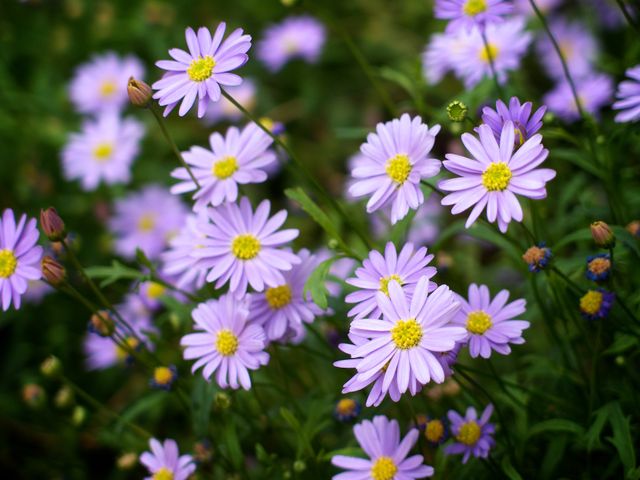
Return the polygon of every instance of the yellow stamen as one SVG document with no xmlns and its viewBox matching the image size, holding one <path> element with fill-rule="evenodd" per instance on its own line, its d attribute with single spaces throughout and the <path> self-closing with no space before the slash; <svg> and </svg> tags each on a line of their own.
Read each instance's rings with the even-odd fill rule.
<svg viewBox="0 0 640 480">
<path fill-rule="evenodd" d="M 134 350 L 135 351 L 138 347 L 140 343 L 135 337 L 127 337 L 125 340 L 125 344 L 128 348 L 123 347 L 125 346 L 116 345 L 116 358 L 121 362 L 125 361 L 130 355 L 130 351 Z"/>
<path fill-rule="evenodd" d="M 13 275 L 17 267 L 18 262 L 16 257 L 13 251 L 8 249 L 0 250 L 0 278 L 7 278 Z"/>
<path fill-rule="evenodd" d="M 441 420 L 436 419 L 430 421 L 426 424 L 425 431 L 425 436 L 427 440 L 433 443 L 439 442 L 442 438 L 444 434 L 444 426 Z"/>
<path fill-rule="evenodd" d="M 590 315 L 594 315 L 598 313 L 601 307 L 603 299 L 603 296 L 601 292 L 593 290 L 586 293 L 580 300 L 580 309 L 585 313 Z"/>
<path fill-rule="evenodd" d="M 213 164 L 212 168 L 212 172 L 214 176 L 221 180 L 231 177 L 238 169 L 238 164 L 237 159 L 233 156 L 226 156 L 221 159 Z"/>
<path fill-rule="evenodd" d="M 460 442 L 468 446 L 475 445 L 479 439 L 481 434 L 481 429 L 479 425 L 474 421 L 470 421 L 465 423 L 460 427 L 459 432 L 456 436 L 456 439 Z"/>
<path fill-rule="evenodd" d="M 373 480 L 393 480 L 398 470 L 398 468 L 394 462 L 390 457 L 382 456 L 376 460 L 371 469 L 371 476 Z"/>
<path fill-rule="evenodd" d="M 480 335 L 485 333 L 492 325 L 491 315 L 481 310 L 470 312 L 467 317 L 466 327 L 469 332 Z"/>
<path fill-rule="evenodd" d="M 483 46 L 480 52 L 479 57 L 482 61 L 486 63 L 490 63 L 490 58 L 494 63 L 496 60 L 499 52 L 499 48 L 495 44 L 489 43 L 488 46 Z"/>
<path fill-rule="evenodd" d="M 496 163 L 491 163 L 487 168 L 482 175 L 482 185 L 489 191 L 502 191 L 506 189 L 512 177 L 512 173 L 508 166 L 505 163 L 500 162 Z"/>
<path fill-rule="evenodd" d="M 174 374 L 172 370 L 167 367 L 162 366 L 155 368 L 154 373 L 154 381 L 159 385 L 165 385 L 170 384 L 174 377 Z"/>
<path fill-rule="evenodd" d="M 172 480 L 174 479 L 174 475 L 172 471 L 165 467 L 161 467 L 160 469 L 155 472 L 153 476 L 153 480 Z"/>
<path fill-rule="evenodd" d="M 232 242 L 231 249 L 235 257 L 241 260 L 249 260 L 255 258 L 258 254 L 261 248 L 260 241 L 253 234 L 242 234 L 235 237 Z"/>
<path fill-rule="evenodd" d="M 156 282 L 150 282 L 147 289 L 147 296 L 152 299 L 157 299 L 161 297 L 166 291 L 166 287 Z"/>
<path fill-rule="evenodd" d="M 114 148 L 112 144 L 107 142 L 105 142 L 97 145 L 93 150 L 94 159 L 99 163 L 104 163 L 108 161 L 111 157 L 113 153 Z"/>
<path fill-rule="evenodd" d="M 100 87 L 100 95 L 103 97 L 109 97 L 113 95 L 116 91 L 117 90 L 117 86 L 115 82 L 111 80 L 107 80 L 102 83 Z"/>
<path fill-rule="evenodd" d="M 215 346 L 219 353 L 224 356 L 229 356 L 234 355 L 238 348 L 238 338 L 231 330 L 227 329 L 223 329 L 218 332 Z"/>
<path fill-rule="evenodd" d="M 487 4 L 486 0 L 467 0 L 463 6 L 463 10 L 464 14 L 471 16 L 475 16 L 486 11 L 487 9 Z"/>
<path fill-rule="evenodd" d="M 213 73 L 213 69 L 216 64 L 215 60 L 210 56 L 206 56 L 193 60 L 192 62 L 187 70 L 187 74 L 192 81 L 197 82 L 201 82 L 206 80 L 211 77 Z"/>
<path fill-rule="evenodd" d="M 270 308 L 276 310 L 282 308 L 290 303 L 292 298 L 292 293 L 289 285 L 285 284 L 277 287 L 267 288 L 265 295 L 268 305 L 269 303 Z"/>
<path fill-rule="evenodd" d="M 388 285 L 390 281 L 394 280 L 398 282 L 401 286 L 403 284 L 402 280 L 400 276 L 396 274 L 392 274 L 390 275 L 385 277 L 381 277 L 380 280 L 379 291 L 383 292 L 385 295 L 389 296 Z"/>
<path fill-rule="evenodd" d="M 410 319 L 406 320 L 399 320 L 391 330 L 392 339 L 398 348 L 405 350 L 416 347 L 421 341 L 423 334 L 422 328 L 418 322 L 414 319 Z"/>
<path fill-rule="evenodd" d="M 336 410 L 338 414 L 345 415 L 350 415 L 355 411 L 357 406 L 356 402 L 352 399 L 346 398 L 342 398 L 344 399 L 339 400 L 336 406 Z"/>
<path fill-rule="evenodd" d="M 388 160 L 385 169 L 387 174 L 392 180 L 401 185 L 406 181 L 412 171 L 412 167 L 409 158 L 406 154 L 398 154 Z"/>
<path fill-rule="evenodd" d="M 138 229 L 142 232 L 148 232 L 152 231 L 155 227 L 156 222 L 154 214 L 149 213 L 141 216 L 138 222 Z"/>
</svg>

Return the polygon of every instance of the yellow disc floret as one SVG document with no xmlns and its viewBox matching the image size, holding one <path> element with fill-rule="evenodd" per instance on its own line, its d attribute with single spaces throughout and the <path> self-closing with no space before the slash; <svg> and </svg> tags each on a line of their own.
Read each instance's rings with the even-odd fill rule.
<svg viewBox="0 0 640 480">
<path fill-rule="evenodd" d="M 474 421 L 470 421 L 465 423 L 461 426 L 457 435 L 456 436 L 456 440 L 466 445 L 470 446 L 475 444 L 479 440 L 481 433 L 481 429 L 479 425 Z"/>
<path fill-rule="evenodd" d="M 156 282 L 150 282 L 147 289 L 147 296 L 152 299 L 157 299 L 161 297 L 166 291 L 166 287 Z"/>
<path fill-rule="evenodd" d="M 107 161 L 111 158 L 114 149 L 113 144 L 106 142 L 98 144 L 94 147 L 93 151 L 94 159 L 99 163 L 103 163 Z"/>
<path fill-rule="evenodd" d="M 339 400 L 336 406 L 336 412 L 341 415 L 352 415 L 357 408 L 357 403 L 352 399 L 348 398 L 344 398 Z"/>
<path fill-rule="evenodd" d="M 500 162 L 496 163 L 491 163 L 483 173 L 482 176 L 482 185 L 489 191 L 502 191 L 506 189 L 512 177 L 512 173 L 508 166 L 505 163 Z"/>
<path fill-rule="evenodd" d="M 441 441 L 444 435 L 444 426 L 441 420 L 435 419 L 430 421 L 426 424 L 425 431 L 424 435 L 427 440 L 433 443 L 437 443 Z"/>
<path fill-rule="evenodd" d="M 383 292 L 385 295 L 389 296 L 388 287 L 389 282 L 393 280 L 397 281 L 401 286 L 403 283 L 401 277 L 397 274 L 391 274 L 391 275 L 384 277 L 380 277 L 379 291 Z"/>
<path fill-rule="evenodd" d="M 156 367 L 153 374 L 155 383 L 159 385 L 167 385 L 171 383 L 174 377 L 174 373 L 171 369 L 167 367 L 162 366 L 160 367 Z"/>
<path fill-rule="evenodd" d="M 136 350 L 141 343 L 134 337 L 127 337 L 124 342 L 124 345 L 116 345 L 116 356 L 119 361 L 124 361 L 130 357 L 132 351 Z"/>
<path fill-rule="evenodd" d="M 398 154 L 388 160 L 385 167 L 386 172 L 392 180 L 401 185 L 406 181 L 412 171 L 412 167 L 409 158 L 406 154 Z"/>
<path fill-rule="evenodd" d="M 467 0 L 463 6 L 463 10 L 464 14 L 471 16 L 475 16 L 486 11 L 487 9 L 487 4 L 486 0 Z"/>
<path fill-rule="evenodd" d="M 214 176 L 221 180 L 227 179 L 233 175 L 238 169 L 238 163 L 236 157 L 232 156 L 226 156 L 221 159 L 213 164 L 212 168 L 212 172 Z"/>
<path fill-rule="evenodd" d="M 399 349 L 410 349 L 416 347 L 421 341 L 423 335 L 422 326 L 414 319 L 409 319 L 407 320 L 399 320 L 391 330 L 392 339 Z"/>
<path fill-rule="evenodd" d="M 486 63 L 490 63 L 490 60 L 494 62 L 497 58 L 499 52 L 499 48 L 494 44 L 489 43 L 488 46 L 483 46 L 479 54 L 479 59 Z"/>
<path fill-rule="evenodd" d="M 117 86 L 115 82 L 111 80 L 107 80 L 102 83 L 100 87 L 100 94 L 101 96 L 106 98 L 111 96 L 116 92 L 117 88 Z"/>
<path fill-rule="evenodd" d="M 485 333 L 492 325 L 491 315 L 481 310 L 470 312 L 467 317 L 466 327 L 469 332 L 480 335 Z"/>
<path fill-rule="evenodd" d="M 271 309 L 275 309 L 274 310 L 282 308 L 287 305 L 291 302 L 292 296 L 291 288 L 286 284 L 279 286 L 270 288 L 266 288 L 265 297 Z"/>
<path fill-rule="evenodd" d="M 155 226 L 156 222 L 155 215 L 150 213 L 148 213 L 141 216 L 138 221 L 138 230 L 142 232 L 149 232 L 153 230 Z"/>
<path fill-rule="evenodd" d="M 13 251 L 8 249 L 0 250 L 0 278 L 7 278 L 11 276 L 16 271 L 18 261 Z"/>
<path fill-rule="evenodd" d="M 227 329 L 223 329 L 218 332 L 215 346 L 219 353 L 224 356 L 229 356 L 234 355 L 238 348 L 238 338 L 231 330 Z"/>
<path fill-rule="evenodd" d="M 254 258 L 258 255 L 261 246 L 258 238 L 251 234 L 241 234 L 234 237 L 231 247 L 233 255 L 240 260 L 249 260 Z"/>
<path fill-rule="evenodd" d="M 580 300 L 580 307 L 581 311 L 587 314 L 592 315 L 596 315 L 600 310 L 602 304 L 603 298 L 603 294 L 598 291 L 592 290 L 587 292 Z"/>
<path fill-rule="evenodd" d="M 397 472 L 398 468 L 394 462 L 390 457 L 380 456 L 374 463 L 371 469 L 371 476 L 373 480 L 392 480 Z"/>
<path fill-rule="evenodd" d="M 187 70 L 187 74 L 192 81 L 197 82 L 201 82 L 206 80 L 211 77 L 213 73 L 213 69 L 216 64 L 215 60 L 210 56 L 206 56 L 193 60 Z"/>
<path fill-rule="evenodd" d="M 174 479 L 174 475 L 172 471 L 165 467 L 161 467 L 160 469 L 156 471 L 153 475 L 153 480 L 172 480 Z"/>
</svg>

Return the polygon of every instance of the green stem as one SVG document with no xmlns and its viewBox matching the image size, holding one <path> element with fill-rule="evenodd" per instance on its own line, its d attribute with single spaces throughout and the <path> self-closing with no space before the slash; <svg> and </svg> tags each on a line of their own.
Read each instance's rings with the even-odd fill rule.
<svg viewBox="0 0 640 480">
<path fill-rule="evenodd" d="M 640 320 L 635 316 L 623 300 L 622 300 L 621 296 L 617 296 L 616 300 L 617 302 L 622 308 L 630 319 L 639 324 L 640 324 Z"/>
<path fill-rule="evenodd" d="M 487 362 L 494 378 L 503 392 L 516 404 L 517 404 L 522 408 L 527 408 L 526 404 L 516 397 L 508 390 L 503 382 L 503 380 L 498 374 L 493 363 L 490 357 Z"/>
<path fill-rule="evenodd" d="M 491 72 L 494 82 L 497 94 L 499 98 L 503 97 L 502 89 L 499 82 L 497 73 L 494 62 L 493 54 L 490 49 L 489 43 L 486 35 L 486 31 L 483 27 L 481 30 L 481 35 Z"/>
<path fill-rule="evenodd" d="M 583 293 L 583 289 L 581 288 L 565 274 L 561 271 L 555 266 L 551 266 L 551 270 L 564 280 L 567 285 L 580 295 Z"/>
<path fill-rule="evenodd" d="M 523 220 L 522 222 L 518 222 L 518 223 L 521 227 L 525 233 L 533 243 L 535 245 L 537 245 L 536 237 L 535 236 L 525 224 Z"/>
</svg>

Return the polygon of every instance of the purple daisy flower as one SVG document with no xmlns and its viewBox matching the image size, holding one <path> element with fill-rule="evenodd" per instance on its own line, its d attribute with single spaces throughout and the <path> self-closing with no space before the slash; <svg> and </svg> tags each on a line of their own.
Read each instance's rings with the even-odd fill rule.
<svg viewBox="0 0 640 480">
<path fill-rule="evenodd" d="M 420 187 L 420 180 L 438 175 L 441 166 L 441 162 L 428 156 L 434 144 L 436 135 L 440 129 L 439 124 L 429 128 L 419 116 L 412 118 L 406 113 L 399 118 L 386 123 L 379 123 L 376 128 L 376 133 L 370 133 L 367 138 L 367 142 L 361 145 L 361 150 L 367 161 L 362 161 L 351 173 L 356 180 L 348 191 L 355 197 L 373 194 L 366 205 L 368 214 L 391 204 L 391 220 L 393 224 L 405 217 L 410 208 L 417 209 L 424 201 L 424 196 Z"/>
<path fill-rule="evenodd" d="M 119 57 L 115 52 L 109 52 L 104 54 L 95 56 L 88 62 L 78 67 L 70 86 L 70 97 L 75 107 L 80 113 L 95 114 L 108 110 L 119 111 L 128 103 L 127 84 L 130 77 L 141 79 L 144 74 L 144 69 L 140 60 L 133 56 Z"/>
<path fill-rule="evenodd" d="M 464 340 L 467 334 L 464 328 L 452 325 L 451 321 L 461 306 L 446 285 L 442 285 L 428 295 L 428 277 L 422 277 L 418 283 L 410 302 L 398 282 L 393 280 L 388 284 L 389 298 L 382 292 L 377 293 L 378 304 L 383 313 L 383 319 L 359 319 L 351 322 L 350 332 L 368 338 L 368 342 L 360 346 L 351 354 L 362 359 L 356 367 L 362 381 L 377 374 L 386 367 L 382 388 L 386 393 L 391 383 L 395 383 L 400 393 L 405 393 L 411 383 L 417 380 L 423 386 L 432 380 L 441 384 L 445 379 L 444 371 L 435 354 L 452 350 L 457 342 Z"/>
<path fill-rule="evenodd" d="M 178 233 L 184 224 L 187 213 L 186 207 L 179 200 L 163 187 L 156 185 L 150 185 L 115 202 L 115 212 L 109 223 L 109 227 L 115 238 L 115 249 L 117 253 L 127 258 L 134 258 L 136 249 L 141 249 L 149 259 L 153 260 L 157 259 L 171 238 Z"/>
<path fill-rule="evenodd" d="M 336 404 L 334 408 L 334 416 L 341 422 L 349 422 L 357 418 L 361 410 L 361 406 L 359 402 L 350 398 L 341 398 Z"/>
<path fill-rule="evenodd" d="M 615 294 L 600 288 L 595 290 L 589 290 L 584 296 L 580 298 L 579 305 L 582 315 L 589 320 L 594 320 L 603 319 L 607 317 L 612 307 L 615 300 Z"/>
<path fill-rule="evenodd" d="M 384 256 L 375 250 L 371 251 L 368 258 L 363 261 L 363 266 L 357 269 L 355 273 L 356 277 L 349 278 L 345 282 L 358 288 L 356 292 L 348 294 L 344 301 L 358 304 L 349 311 L 348 315 L 357 319 L 366 318 L 378 318 L 383 314 L 377 302 L 377 293 L 382 291 L 385 295 L 389 295 L 388 286 L 390 281 L 395 280 L 400 284 L 407 295 L 412 295 L 418 282 L 424 277 L 431 279 L 437 272 L 435 267 L 427 266 L 433 258 L 432 254 L 427 254 L 427 247 L 422 247 L 415 251 L 412 243 L 406 243 L 398 255 L 394 242 L 387 242 L 385 249 Z M 427 291 L 432 292 L 437 286 L 434 282 L 429 282 Z"/>
<path fill-rule="evenodd" d="M 435 18 L 449 20 L 447 27 L 447 31 L 454 31 L 462 29 L 470 30 L 478 25 L 482 28 L 487 24 L 494 24 L 503 21 L 503 17 L 511 13 L 513 8 L 510 2 L 503 0 L 436 0 L 434 7 L 434 12 Z"/>
<path fill-rule="evenodd" d="M 602 253 L 600 254 L 592 255 L 587 257 L 586 277 L 590 280 L 598 282 L 607 280 L 610 275 L 612 267 L 611 256 L 607 253 Z"/>
<path fill-rule="evenodd" d="M 27 290 L 29 281 L 39 280 L 42 276 L 40 263 L 43 253 L 42 247 L 36 245 L 39 238 L 39 233 L 37 229 L 37 221 L 32 218 L 27 221 L 27 217 L 24 213 L 17 223 L 12 209 L 5 209 L 0 220 L 0 290 L 3 311 L 7 311 L 12 303 L 15 309 L 19 309 L 21 304 L 21 297 Z"/>
<path fill-rule="evenodd" d="M 423 464 L 424 459 L 422 455 L 414 455 L 408 458 L 409 451 L 417 442 L 419 435 L 419 431 L 413 427 L 401 441 L 399 424 L 396 420 L 390 420 L 384 416 L 375 416 L 372 421 L 366 420 L 354 426 L 353 431 L 359 444 L 369 459 L 339 455 L 332 456 L 331 464 L 348 471 L 332 476 L 333 480 L 365 480 L 370 478 L 376 480 L 410 480 L 429 477 L 433 475 L 434 471 L 433 467 Z"/>
<path fill-rule="evenodd" d="M 249 198 L 243 196 L 238 204 L 228 203 L 216 208 L 207 209 L 210 222 L 199 224 L 199 229 L 208 237 L 201 242 L 203 247 L 193 252 L 194 256 L 200 260 L 200 267 L 210 269 L 207 278 L 208 283 L 216 281 L 216 288 L 220 288 L 229 281 L 229 290 L 240 296 L 244 295 L 249 284 L 256 292 L 261 292 L 267 287 L 274 287 L 286 283 L 282 272 L 289 270 L 296 264 L 300 263 L 300 259 L 289 251 L 279 248 L 297 237 L 300 232 L 296 229 L 278 230 L 286 220 L 287 212 L 282 210 L 269 219 L 270 202 L 264 199 L 253 213 Z"/>
<path fill-rule="evenodd" d="M 487 458 L 490 450 L 494 446 L 495 442 L 492 436 L 495 431 L 494 424 L 488 423 L 493 411 L 493 407 L 490 403 L 485 409 L 479 419 L 475 408 L 469 406 L 464 417 L 452 409 L 447 413 L 450 423 L 451 434 L 455 441 L 453 444 L 446 446 L 444 451 L 446 455 L 463 454 L 462 463 L 466 463 L 471 455 L 477 458 Z"/>
<path fill-rule="evenodd" d="M 120 183 L 129 183 L 131 175 L 131 166 L 140 149 L 140 142 L 144 134 L 144 128 L 142 124 L 133 118 L 121 118 L 117 111 L 106 111 L 94 119 L 89 119 L 84 122 L 81 133 L 72 133 L 62 153 L 64 175 L 67 180 L 79 179 L 83 190 L 88 191 L 96 189 L 101 181 L 109 185 Z"/>
<path fill-rule="evenodd" d="M 191 171 L 200 185 L 199 189 L 193 181 L 185 167 L 177 168 L 170 174 L 181 181 L 170 189 L 173 194 L 180 194 L 196 190 L 193 199 L 195 200 L 194 211 L 200 211 L 208 205 L 217 206 L 225 202 L 236 202 L 238 194 L 238 184 L 259 183 L 263 182 L 268 178 L 264 168 L 276 161 L 276 155 L 269 148 L 273 142 L 272 138 L 264 132 L 254 123 L 250 123 L 241 130 L 231 126 L 224 137 L 215 131 L 209 138 L 210 150 L 195 145 L 189 152 L 183 152 L 184 161 L 191 167 Z"/>
<path fill-rule="evenodd" d="M 185 360 L 197 359 L 192 368 L 193 373 L 203 366 L 202 375 L 208 382 L 216 372 L 216 381 L 221 388 L 243 389 L 248 390 L 252 387 L 248 370 L 255 370 L 269 362 L 269 354 L 264 351 L 267 339 L 263 327 L 249 321 L 249 312 L 247 302 L 239 301 L 233 294 L 226 294 L 217 299 L 200 304 L 193 310 L 192 314 L 197 332 L 182 337 L 180 344 L 185 348 L 183 355 Z"/>
<path fill-rule="evenodd" d="M 453 367 L 457 361 L 459 353 L 463 346 L 463 342 L 457 342 L 452 350 L 442 352 L 438 352 L 435 356 L 438 361 L 442 367 L 446 378 L 453 375 Z"/>
<path fill-rule="evenodd" d="M 223 120 L 232 121 L 240 121 L 244 115 L 237 107 L 226 98 L 220 98 L 219 102 L 210 102 L 204 116 L 205 123 L 209 124 L 213 124 Z M 255 82 L 250 79 L 244 79 L 241 85 L 226 88 L 227 92 L 241 105 L 249 111 L 254 109 L 257 98 L 257 90 Z"/>
<path fill-rule="evenodd" d="M 320 56 L 326 39 L 325 27 L 314 17 L 306 15 L 288 17 L 280 23 L 269 27 L 265 31 L 262 39 L 257 46 L 257 56 L 267 67 L 270 71 L 275 72 L 279 70 L 287 63 L 294 58 L 300 58 L 309 63 L 316 63 Z"/>
<path fill-rule="evenodd" d="M 313 322 L 314 318 L 325 313 L 311 300 L 309 292 L 305 294 L 304 289 L 307 280 L 319 262 L 316 256 L 310 254 L 309 250 L 303 249 L 296 253 L 301 262 L 284 273 L 284 283 L 273 287 L 267 287 L 263 293 L 251 295 L 250 314 L 251 320 L 262 325 L 270 342 L 284 340 L 290 330 L 298 330 L 303 329 L 303 324 Z"/>
<path fill-rule="evenodd" d="M 532 102 L 526 102 L 522 105 L 517 97 L 512 97 L 509 102 L 509 107 L 501 100 L 496 101 L 496 111 L 489 107 L 484 107 L 482 111 L 482 122 L 490 126 L 497 141 L 499 141 L 504 124 L 508 121 L 513 122 L 515 129 L 515 146 L 518 147 L 540 130 L 542 126 L 542 119 L 546 111 L 546 106 L 539 107 L 532 115 Z M 478 127 L 474 131 L 479 132 Z"/>
<path fill-rule="evenodd" d="M 612 78 L 605 74 L 593 74 L 575 81 L 577 93 L 584 111 L 597 117 L 600 109 L 611 102 L 614 88 Z M 579 112 L 569 84 L 565 80 L 556 85 L 554 89 L 546 94 L 543 99 L 544 103 L 548 106 L 549 110 L 565 121 L 570 122 L 577 121 L 580 117 Z"/>
<path fill-rule="evenodd" d="M 570 23 L 563 19 L 556 19 L 550 23 L 550 29 L 554 36 L 569 70 L 574 80 L 588 76 L 593 70 L 593 63 L 598 54 L 598 48 L 594 38 L 582 24 L 576 22 Z M 541 35 L 538 39 L 536 45 L 538 56 L 550 76 L 559 82 L 566 79 L 561 61 L 550 40 L 548 35 Z"/>
<path fill-rule="evenodd" d="M 177 444 L 174 440 L 170 439 L 165 440 L 163 444 L 153 437 L 149 442 L 151 452 L 145 452 L 140 455 L 140 463 L 146 467 L 151 475 L 145 478 L 145 480 L 187 480 L 196 469 L 193 457 L 190 455 L 180 455 Z"/>
<path fill-rule="evenodd" d="M 478 127 L 479 139 L 468 133 L 463 134 L 461 140 L 473 158 L 464 157 L 456 154 L 446 154 L 445 168 L 460 177 L 440 181 L 439 188 L 450 193 L 441 200 L 442 205 L 453 205 L 452 214 L 458 214 L 474 206 L 466 222 L 465 227 L 471 226 L 486 207 L 488 221 L 493 223 L 497 220 L 500 231 L 505 233 L 511 220 L 522 222 L 523 212 L 515 194 L 534 199 L 546 198 L 546 183 L 555 177 L 556 171 L 549 169 L 536 168 L 547 158 L 548 150 L 542 147 L 542 135 L 536 134 L 529 139 L 514 153 L 515 129 L 513 122 L 507 121 L 503 126 L 498 144 L 490 126 L 484 124 Z"/>
<path fill-rule="evenodd" d="M 423 73 L 428 83 L 431 85 L 438 83 L 449 71 L 454 70 L 455 65 L 451 59 L 456 57 L 458 51 L 462 50 L 466 46 L 468 35 L 465 31 L 457 31 L 455 32 L 449 32 L 433 34 L 422 55 L 422 61 Z"/>
<path fill-rule="evenodd" d="M 448 437 L 448 428 L 444 418 L 427 418 L 425 420 L 424 428 L 422 429 L 424 438 L 432 445 L 436 446 L 445 442 Z"/>
<path fill-rule="evenodd" d="M 158 67 L 167 71 L 162 79 L 153 84 L 153 89 L 157 90 L 153 97 L 158 100 L 159 105 L 166 107 L 163 115 L 167 116 L 180 101 L 179 115 L 184 116 L 198 99 L 198 117 L 204 117 L 209 101 L 216 102 L 221 98 L 221 86 L 239 86 L 243 78 L 230 72 L 243 65 L 248 61 L 247 51 L 251 48 L 251 36 L 243 34 L 243 29 L 236 29 L 223 41 L 226 25 L 221 21 L 213 36 L 205 26 L 198 29 L 197 36 L 192 28 L 186 28 L 186 39 L 189 52 L 176 48 L 169 50 L 169 55 L 175 60 L 163 60 L 155 63 Z"/>
<path fill-rule="evenodd" d="M 621 110 L 615 117 L 615 122 L 628 122 L 640 120 L 640 65 L 630 68 L 626 71 L 626 75 L 630 79 L 621 82 L 618 86 L 616 93 L 617 101 L 611 106 L 615 110 Z"/>
<path fill-rule="evenodd" d="M 467 333 L 467 340 L 471 357 L 479 357 L 490 358 L 492 350 L 507 356 L 511 351 L 509 344 L 524 344 L 522 332 L 531 325 L 528 321 L 514 319 L 526 311 L 526 300 L 520 299 L 508 304 L 509 292 L 505 290 L 500 291 L 492 301 L 487 286 L 471 284 L 468 291 L 468 301 L 460 296 L 459 300 L 462 306 L 452 323 L 466 327 Z"/>
</svg>

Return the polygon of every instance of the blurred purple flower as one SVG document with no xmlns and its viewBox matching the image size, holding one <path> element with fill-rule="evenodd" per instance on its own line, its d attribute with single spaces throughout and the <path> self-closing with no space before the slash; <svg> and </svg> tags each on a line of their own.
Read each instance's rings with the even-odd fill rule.
<svg viewBox="0 0 640 480">
<path fill-rule="evenodd" d="M 522 105 L 517 97 L 511 97 L 508 108 L 502 100 L 497 101 L 495 110 L 488 106 L 483 108 L 482 113 L 482 121 L 486 124 L 490 126 L 497 141 L 499 141 L 502 130 L 505 122 L 509 121 L 513 122 L 515 129 L 515 146 L 518 147 L 540 130 L 542 126 L 542 119 L 546 111 L 546 105 L 539 108 L 532 114 L 532 102 L 526 102 Z M 474 128 L 475 132 L 479 132 L 478 128 Z"/>
<path fill-rule="evenodd" d="M 450 410 L 447 415 L 450 422 L 450 426 L 451 434 L 455 441 L 453 444 L 446 446 L 444 451 L 446 455 L 463 454 L 462 462 L 466 463 L 471 455 L 477 458 L 487 458 L 490 450 L 494 446 L 495 442 L 492 436 L 495 431 L 494 424 L 488 423 L 493 411 L 493 407 L 490 403 L 485 409 L 479 419 L 476 411 L 474 407 L 468 407 L 464 418 L 454 410 Z"/>
<path fill-rule="evenodd" d="M 151 476 L 145 477 L 145 480 L 187 480 L 196 469 L 193 457 L 190 455 L 179 455 L 177 443 L 171 439 L 166 439 L 162 445 L 157 439 L 152 438 L 149 442 L 151 452 L 145 452 L 140 455 L 140 463 L 147 468 Z"/>
<path fill-rule="evenodd" d="M 434 13 L 435 18 L 449 20 L 447 27 L 447 31 L 455 31 L 465 29 L 468 31 L 477 26 L 483 28 L 488 24 L 494 24 L 503 21 L 503 18 L 512 12 L 513 8 L 511 2 L 504 0 L 435 0 Z"/>
<path fill-rule="evenodd" d="M 605 74 L 591 74 L 593 75 L 575 81 L 577 93 L 584 111 L 587 113 L 598 117 L 600 109 L 611 102 L 614 88 L 612 78 Z M 565 121 L 570 122 L 577 121 L 580 117 L 570 86 L 565 80 L 556 85 L 554 89 L 546 94 L 543 98 L 543 102 L 548 106 L 549 110 Z"/>
<path fill-rule="evenodd" d="M 627 69 L 626 74 L 629 79 L 621 82 L 618 86 L 616 93 L 617 101 L 611 106 L 615 110 L 621 110 L 615 117 L 615 122 L 628 122 L 640 120 L 640 65 L 637 66 Z"/>
<path fill-rule="evenodd" d="M 226 98 L 220 98 L 219 102 L 210 102 L 203 118 L 206 124 L 213 124 L 223 120 L 232 121 L 240 121 L 243 117 L 243 113 L 232 103 Z M 247 78 L 243 80 L 241 85 L 229 87 L 226 90 L 238 103 L 251 112 L 254 108 L 256 101 L 256 86 L 253 80 Z"/>
<path fill-rule="evenodd" d="M 531 5 L 530 0 L 514 0 L 515 13 L 530 16 L 536 15 Z M 536 0 L 536 5 L 540 11 L 544 14 L 550 14 L 552 10 L 553 10 L 561 4 L 563 0 Z"/>
</svg>

